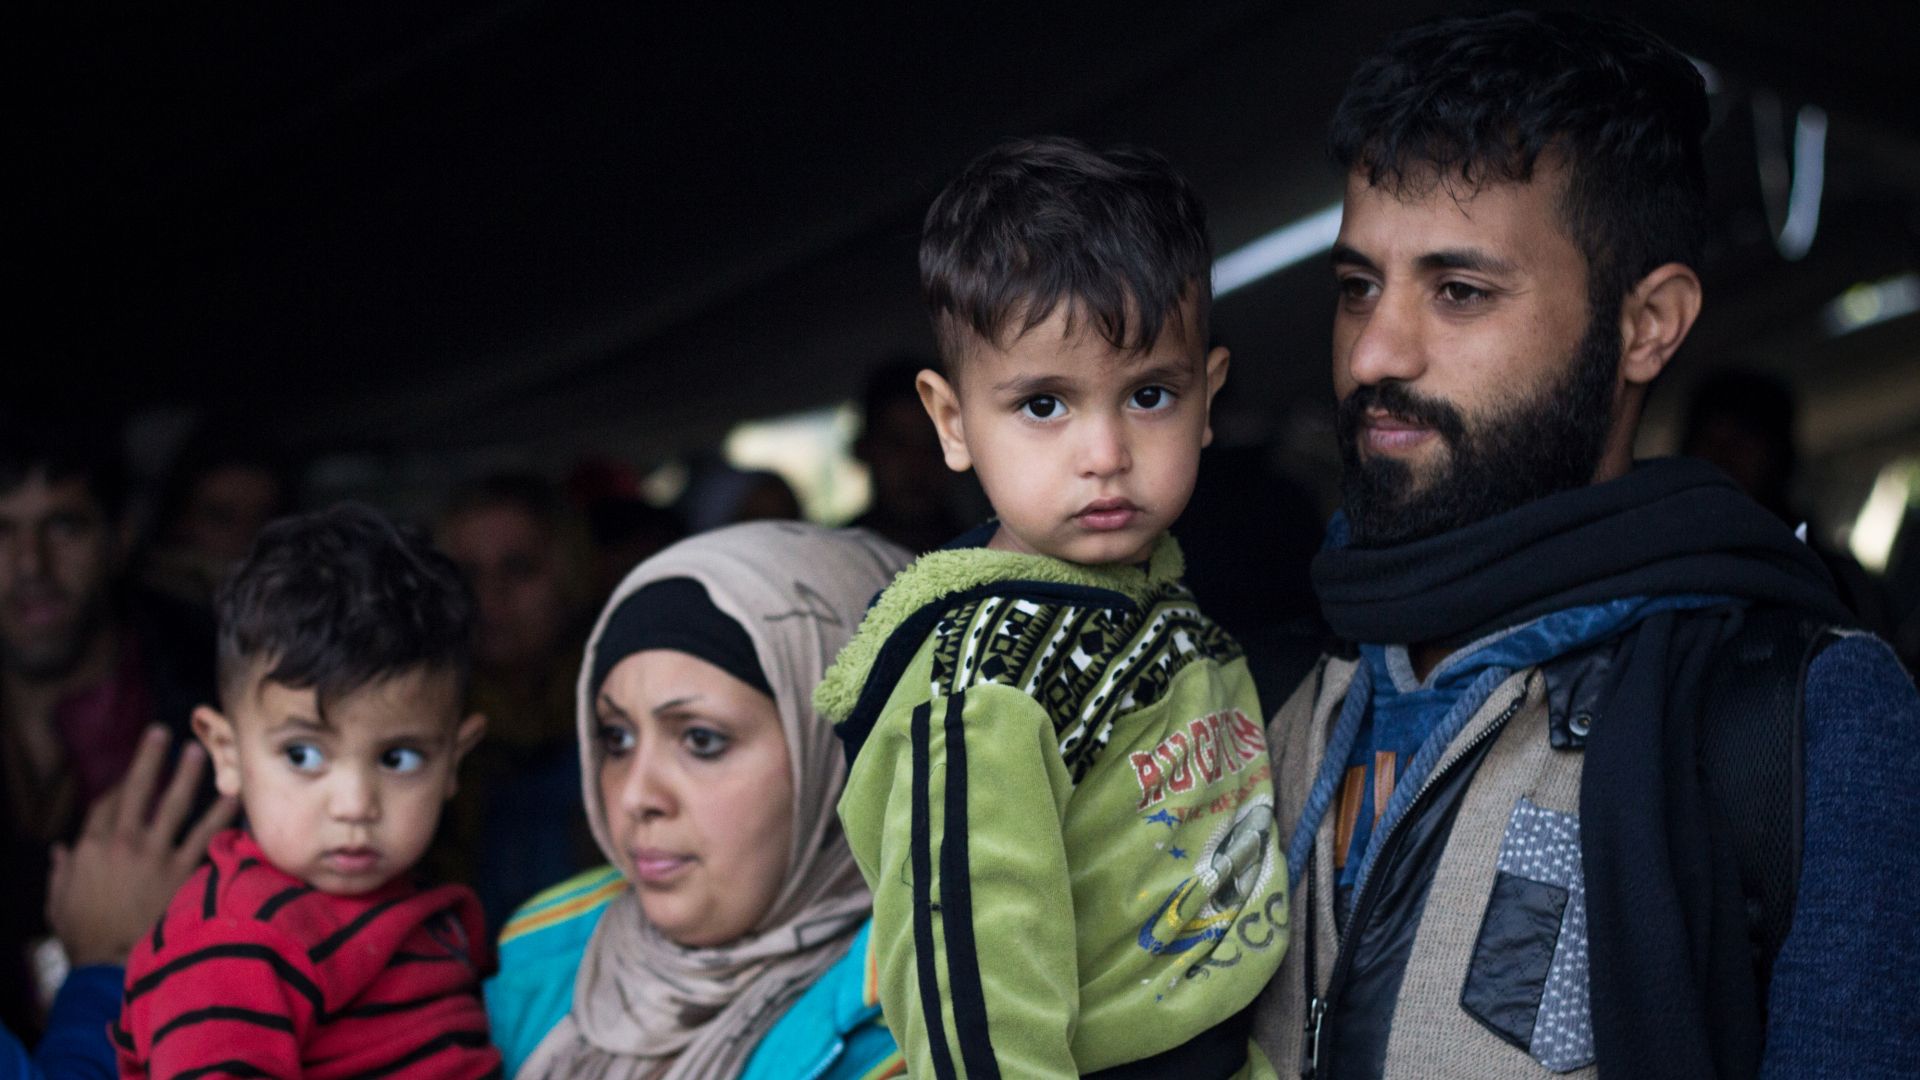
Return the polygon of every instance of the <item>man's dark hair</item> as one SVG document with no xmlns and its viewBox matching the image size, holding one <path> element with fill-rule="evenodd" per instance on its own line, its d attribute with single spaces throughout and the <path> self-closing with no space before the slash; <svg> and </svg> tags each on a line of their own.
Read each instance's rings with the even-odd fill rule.
<svg viewBox="0 0 1920 1080">
<path fill-rule="evenodd" d="M 548 531 L 557 533 L 564 529 L 572 513 L 558 485 L 540 476 L 528 473 L 497 473 L 481 477 L 456 491 L 439 516 L 442 523 L 478 510 L 505 507 L 516 510 Z"/>
<path fill-rule="evenodd" d="M 1182 320 L 1181 302 L 1191 299 L 1198 326 L 1186 328 L 1205 340 L 1211 297 L 1211 244 L 1202 203 L 1187 182 L 1156 152 L 1126 146 L 1099 152 L 1074 139 L 1053 137 L 1005 142 L 973 161 L 933 202 L 925 218 L 919 256 L 922 291 L 932 317 L 943 367 L 951 372 L 974 337 L 1000 346 L 1034 328 L 1067 303 L 1070 317 L 1086 319 L 1117 350 L 1136 354 L 1152 347 L 1168 322 Z"/>
<path fill-rule="evenodd" d="M 1596 315 L 1615 316 L 1624 297 L 1648 272 L 1670 261 L 1698 267 L 1706 229 L 1705 182 L 1700 141 L 1710 117 L 1703 78 L 1686 58 L 1645 30 L 1617 18 L 1579 13 L 1511 11 L 1487 16 L 1442 18 L 1400 32 L 1354 73 L 1332 123 L 1331 150 L 1338 164 L 1394 194 L 1423 195 L 1428 185 L 1459 183 L 1469 192 L 1497 183 L 1529 181 L 1543 154 L 1563 165 L 1568 179 L 1561 210 L 1568 234 L 1587 260 L 1589 301 Z"/>
<path fill-rule="evenodd" d="M 416 529 L 398 525 L 368 506 L 344 502 L 326 510 L 278 519 L 263 530 L 247 558 L 224 584 L 217 597 L 219 677 L 223 695 L 232 695 L 256 663 L 265 665 L 264 678 L 294 689 L 313 689 L 323 711 L 329 701 L 389 677 L 417 670 L 451 671 L 463 688 L 470 666 L 472 600 L 458 570 Z"/>
<path fill-rule="evenodd" d="M 0 413 L 0 495 L 13 494 L 37 474 L 50 483 L 80 479 L 109 520 L 118 520 L 124 510 L 127 492 L 127 474 L 118 431 L 91 419 L 44 414 L 16 415 L 9 410 Z"/>
</svg>

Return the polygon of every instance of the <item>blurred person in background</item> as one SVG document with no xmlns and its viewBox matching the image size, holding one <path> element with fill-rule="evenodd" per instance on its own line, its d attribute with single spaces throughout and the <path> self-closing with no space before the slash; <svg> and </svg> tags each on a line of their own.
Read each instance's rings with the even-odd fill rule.
<svg viewBox="0 0 1920 1080">
<path fill-rule="evenodd" d="M 789 483 L 777 473 L 763 470 L 741 470 L 714 456 L 693 464 L 691 480 L 674 507 L 685 523 L 688 536 L 728 525 L 761 520 L 802 520 L 804 516 L 798 497 Z"/>
<path fill-rule="evenodd" d="M 147 587 L 210 608 L 213 593 L 228 571 L 245 557 L 259 531 L 271 520 L 292 510 L 297 500 L 292 472 L 281 456 L 266 443 L 233 434 L 225 423 L 208 423 L 181 449 L 159 496 L 151 546 L 141 557 L 140 578 Z"/>
<path fill-rule="evenodd" d="M 853 445 L 854 456 L 869 469 L 871 498 L 868 510 L 851 524 L 877 533 L 917 554 L 936 549 L 959 535 L 968 525 L 953 512 L 955 474 L 944 465 L 936 431 L 920 400 L 915 381 L 919 372 L 932 364 L 904 357 L 889 361 L 868 374 L 862 397 L 862 432 Z"/>
<path fill-rule="evenodd" d="M 1709 373 L 1696 384 L 1689 402 L 1681 453 L 1707 461 L 1729 475 L 1751 497 L 1791 527 L 1807 525 L 1804 538 L 1833 576 L 1841 598 L 1859 619 L 1861 627 L 1891 641 L 1895 635 L 1895 620 L 1885 588 L 1854 559 L 1826 543 L 1826 533 L 1796 509 L 1791 491 L 1797 469 L 1797 404 L 1792 389 L 1782 380 L 1765 374 L 1723 367 Z"/>
<path fill-rule="evenodd" d="M 121 780 L 135 756 L 143 731 L 156 723 L 184 738 L 192 707 L 211 699 L 213 674 L 212 624 L 199 611 L 129 586 L 124 579 L 127 551 L 124 474 L 116 434 L 77 419 L 42 416 L 0 419 L 0 801 L 7 809 L 1 834 L 8 885 L 0 894 L 0 1022 L 29 1038 L 40 1023 L 29 952 L 50 931 L 40 902 L 46 890 L 50 846 L 74 838 L 84 809 Z"/>
<path fill-rule="evenodd" d="M 463 762 L 461 780 L 430 861 L 436 878 L 467 882 L 478 892 L 491 929 L 532 892 L 589 864 L 593 847 L 582 818 L 550 814 L 551 806 L 565 805 L 579 785 L 578 759 L 573 751 L 573 689 L 584 639 L 590 556 L 584 526 L 556 486 L 534 476 L 495 474 L 457 493 L 439 519 L 438 542 L 467 578 L 476 598 L 474 671 L 469 709 L 489 717 L 488 738 Z"/>
</svg>

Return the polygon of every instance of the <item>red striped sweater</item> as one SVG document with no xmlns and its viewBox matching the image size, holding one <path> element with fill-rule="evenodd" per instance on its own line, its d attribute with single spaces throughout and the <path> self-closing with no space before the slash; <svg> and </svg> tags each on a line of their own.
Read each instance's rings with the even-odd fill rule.
<svg viewBox="0 0 1920 1080">
<path fill-rule="evenodd" d="M 462 885 L 420 889 L 401 879 L 363 897 L 325 895 L 269 864 L 248 833 L 231 829 L 214 838 L 207 861 L 176 894 L 165 914 L 129 960 L 123 1013 L 113 1031 L 123 1077 L 191 1078 L 200 1077 L 495 1077 L 501 1061 L 491 1045 L 477 980 L 492 965 L 477 899 Z"/>
</svg>

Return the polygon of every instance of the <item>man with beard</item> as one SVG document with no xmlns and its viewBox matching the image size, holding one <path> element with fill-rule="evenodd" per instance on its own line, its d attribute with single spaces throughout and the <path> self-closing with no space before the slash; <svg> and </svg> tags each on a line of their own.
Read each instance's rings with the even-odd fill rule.
<svg viewBox="0 0 1920 1080">
<path fill-rule="evenodd" d="M 1703 302 L 1696 271 L 1705 219 L 1700 140 L 1709 113 L 1701 78 L 1683 57 L 1634 26 L 1588 15 L 1508 13 L 1435 22 L 1400 34 L 1357 71 L 1334 118 L 1333 153 L 1349 174 L 1335 270 L 1334 374 L 1345 468 L 1343 503 L 1312 576 L 1330 626 L 1353 647 L 1322 660 L 1270 725 L 1280 832 L 1288 848 L 1295 944 L 1257 1009 L 1257 1036 L 1276 1065 L 1316 1077 L 1864 1077 L 1920 1072 L 1920 917 L 1908 862 L 1920 841 L 1920 807 L 1910 773 L 1920 760 L 1920 697 L 1883 642 L 1851 630 L 1817 557 L 1710 466 L 1682 459 L 1634 463 L 1630 451 L 1648 388 L 1685 338 Z"/>
<path fill-rule="evenodd" d="M 133 597 L 119 582 L 124 562 L 120 470 L 107 441 L 80 424 L 0 419 L 0 799 L 5 802 L 5 827 L 0 832 L 7 883 L 0 899 L 0 1019 L 17 1032 L 37 1029 L 28 952 L 49 931 L 42 910 L 50 845 L 71 840 L 88 806 L 122 779 L 148 726 L 160 723 L 184 738 L 192 707 L 212 699 L 212 628 L 189 609 L 150 597 Z"/>
</svg>

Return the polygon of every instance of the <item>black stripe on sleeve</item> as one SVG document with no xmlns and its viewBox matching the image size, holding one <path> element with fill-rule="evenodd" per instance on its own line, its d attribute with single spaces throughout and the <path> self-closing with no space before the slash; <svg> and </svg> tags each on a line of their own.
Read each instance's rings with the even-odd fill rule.
<svg viewBox="0 0 1920 1080">
<path fill-rule="evenodd" d="M 410 898 L 407 894 L 388 900 L 369 908 L 349 923 L 309 949 L 309 959 L 317 964 L 332 954 L 387 911 Z"/>
<path fill-rule="evenodd" d="M 202 1023 L 216 1021 L 234 1021 L 291 1034 L 294 1029 L 291 1017 L 234 1006 L 211 1006 L 181 1013 L 155 1030 L 151 1038 L 150 1047 L 156 1046 L 165 1038 L 175 1031 Z"/>
<path fill-rule="evenodd" d="M 487 1031 L 452 1031 L 444 1033 L 389 1063 L 354 1075 L 350 1080 L 370 1080 L 399 1073 L 427 1058 L 453 1047 L 472 1049 L 484 1048 L 491 1044 Z"/>
<path fill-rule="evenodd" d="M 314 891 L 311 886 L 302 884 L 288 887 L 266 900 L 255 913 L 255 919 L 264 922 L 269 921 L 288 903 Z"/>
<path fill-rule="evenodd" d="M 332 1016 L 333 1020 L 362 1019 L 394 1014 L 424 1007 L 442 1001 L 462 996 L 472 996 L 472 991 L 466 987 L 458 987 L 454 989 L 416 998 L 398 1001 L 369 1003 L 342 1010 Z"/>
<path fill-rule="evenodd" d="M 208 873 L 203 896 L 203 905 L 202 918 L 209 920 L 215 918 L 217 911 L 216 904 L 219 879 L 219 872 L 216 864 L 209 862 L 207 866 Z"/>
<path fill-rule="evenodd" d="M 165 923 L 170 914 L 170 910 L 162 912 L 154 925 L 150 941 L 151 951 L 157 955 L 164 948 L 164 935 L 163 931 Z"/>
<path fill-rule="evenodd" d="M 117 1046 L 131 1053 L 136 1051 L 136 1044 L 134 1038 L 121 1026 L 120 1021 L 116 1020 L 108 1025 L 108 1031 L 111 1041 Z"/>
<path fill-rule="evenodd" d="M 913 932 L 921 1005 L 937 1080 L 954 1080 L 957 1076 L 945 1035 L 943 1005 L 938 984 L 933 936 L 933 903 L 931 895 L 932 862 L 930 849 L 929 790 L 930 749 L 930 703 L 923 703 L 914 709 L 911 719 L 911 871 L 913 883 Z"/>
<path fill-rule="evenodd" d="M 972 921 L 968 837 L 968 778 L 963 713 L 965 696 L 956 694 L 949 698 L 945 719 L 945 793 L 940 878 L 940 908 L 955 1026 L 968 1076 L 980 1080 L 997 1080 L 999 1074 L 991 1040 Z"/>
<path fill-rule="evenodd" d="M 273 1080 L 275 1074 L 238 1058 L 224 1061 L 176 1073 L 170 1080 L 197 1080 L 202 1077 L 221 1075 L 245 1078 L 264 1078 L 264 1080 Z"/>
<path fill-rule="evenodd" d="M 325 1017 L 324 997 L 319 987 L 270 946 L 248 943 L 233 943 L 209 946 L 184 955 L 152 971 L 128 987 L 125 1000 L 128 1004 L 160 985 L 175 973 L 202 963 L 225 959 L 253 959 L 269 964 L 280 981 L 311 1002 L 317 1018 Z"/>
</svg>

